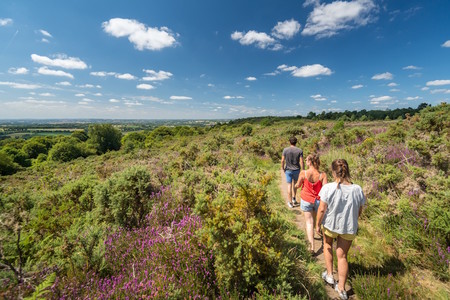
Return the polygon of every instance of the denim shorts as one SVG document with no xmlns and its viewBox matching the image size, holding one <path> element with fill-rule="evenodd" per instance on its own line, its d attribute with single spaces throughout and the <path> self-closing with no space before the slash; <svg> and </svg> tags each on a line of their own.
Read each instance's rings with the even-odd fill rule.
<svg viewBox="0 0 450 300">
<path fill-rule="evenodd" d="M 301 199 L 300 203 L 300 207 L 302 211 L 306 212 L 310 212 L 315 211 L 317 212 L 320 202 L 321 201 L 316 199 L 314 204 L 306 201 L 302 199 Z"/>
<path fill-rule="evenodd" d="M 293 182 L 292 181 L 293 179 L 296 183 L 297 182 L 299 177 L 300 171 L 301 170 L 286 170 L 285 173 L 286 178 L 286 182 L 289 184 Z"/>
</svg>

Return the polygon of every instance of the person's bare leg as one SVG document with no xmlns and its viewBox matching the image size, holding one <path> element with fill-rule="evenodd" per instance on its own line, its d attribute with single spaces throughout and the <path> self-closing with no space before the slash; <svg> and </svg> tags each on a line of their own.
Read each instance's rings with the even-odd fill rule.
<svg viewBox="0 0 450 300">
<path fill-rule="evenodd" d="M 296 197 L 297 191 L 297 181 L 294 180 L 293 187 L 293 197 L 289 198 L 292 200 L 292 198 L 296 198 L 297 202 L 299 202 Z"/>
<path fill-rule="evenodd" d="M 309 250 L 314 250 L 314 235 L 313 228 L 314 230 L 313 216 L 311 212 L 303 212 L 305 217 L 305 221 L 307 237 L 310 244 L 310 246 Z"/>
<path fill-rule="evenodd" d="M 326 265 L 327 273 L 331 275 L 333 274 L 333 251 L 332 253 L 333 238 L 330 237 L 324 234 L 323 235 L 323 246 L 324 258 Z"/>
<path fill-rule="evenodd" d="M 288 193 L 288 197 L 289 201 L 292 201 L 292 183 L 288 183 L 287 185 Z"/>
<path fill-rule="evenodd" d="M 344 239 L 342 237 L 338 236 L 337 241 L 337 247 L 336 252 L 338 263 L 338 276 L 339 278 L 338 287 L 340 291 L 344 291 L 345 289 L 345 284 L 347 280 L 348 274 L 348 267 L 347 254 L 351 246 L 352 242 Z"/>
</svg>

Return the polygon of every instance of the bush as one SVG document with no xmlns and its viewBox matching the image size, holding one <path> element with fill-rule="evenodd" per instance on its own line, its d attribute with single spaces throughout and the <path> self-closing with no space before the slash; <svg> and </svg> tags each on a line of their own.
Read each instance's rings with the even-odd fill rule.
<svg viewBox="0 0 450 300">
<path fill-rule="evenodd" d="M 119 150 L 121 146 L 121 140 L 122 136 L 121 132 L 110 124 L 96 124 L 94 125 L 90 125 L 88 130 L 88 134 L 89 138 L 88 142 L 93 145 L 96 149 L 98 154 L 102 154 L 112 150 Z"/>
<path fill-rule="evenodd" d="M 54 161 L 67 162 L 83 156 L 83 154 L 82 150 L 78 145 L 73 142 L 61 142 L 56 144 L 55 144 L 49 152 L 49 159 Z"/>
<path fill-rule="evenodd" d="M 13 160 L 9 155 L 2 151 L 1 153 L 0 151 L 0 175 L 2 175 L 2 176 L 14 174 L 16 172 L 20 169 L 20 166 L 16 163 Z"/>
</svg>

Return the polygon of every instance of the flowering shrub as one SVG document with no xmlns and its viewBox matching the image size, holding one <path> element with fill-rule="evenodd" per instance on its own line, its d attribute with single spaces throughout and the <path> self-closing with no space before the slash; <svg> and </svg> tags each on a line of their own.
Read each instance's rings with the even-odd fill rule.
<svg viewBox="0 0 450 300">
<path fill-rule="evenodd" d="M 212 260 L 212 255 L 198 239 L 195 232 L 201 228 L 202 224 L 199 217 L 191 214 L 188 208 L 170 203 L 175 202 L 166 191 L 153 196 L 161 200 L 146 218 L 144 227 L 129 230 L 125 229 L 120 229 L 108 236 L 105 242 L 105 253 L 104 257 L 108 276 L 103 276 L 94 272 L 88 272 L 83 280 L 70 279 L 62 281 L 62 291 L 54 293 L 61 298 L 117 299 L 136 298 L 142 299 L 191 298 L 195 299 L 206 298 L 214 293 L 214 276 L 210 268 Z"/>
<path fill-rule="evenodd" d="M 418 161 L 417 155 L 415 151 L 411 150 L 404 146 L 398 145 L 392 145 L 387 148 L 386 151 L 385 159 L 386 163 L 398 165 L 400 167 L 401 167 L 407 164 L 413 165 L 417 165 Z"/>
<path fill-rule="evenodd" d="M 379 300 L 390 299 L 414 299 L 415 297 L 414 293 L 407 287 L 402 285 L 402 283 L 398 280 L 392 274 L 388 274 L 388 276 L 384 276 L 379 274 L 373 275 L 361 275 L 357 274 L 351 281 L 352 287 L 359 299 L 375 299 Z"/>
</svg>

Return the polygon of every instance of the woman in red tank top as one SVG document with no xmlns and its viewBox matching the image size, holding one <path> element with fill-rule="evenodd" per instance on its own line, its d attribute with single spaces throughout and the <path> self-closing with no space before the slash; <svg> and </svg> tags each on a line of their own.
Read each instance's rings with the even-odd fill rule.
<svg viewBox="0 0 450 300">
<path fill-rule="evenodd" d="M 318 155 L 314 154 L 310 154 L 306 159 L 306 164 L 308 169 L 300 173 L 298 184 L 298 188 L 301 188 L 300 196 L 301 196 L 300 208 L 304 213 L 308 240 L 310 244 L 310 250 L 311 254 L 314 254 L 314 226 L 316 214 L 320 203 L 319 193 L 323 185 L 327 183 L 327 178 L 326 174 L 319 171 L 320 163 L 320 159 Z"/>
</svg>

